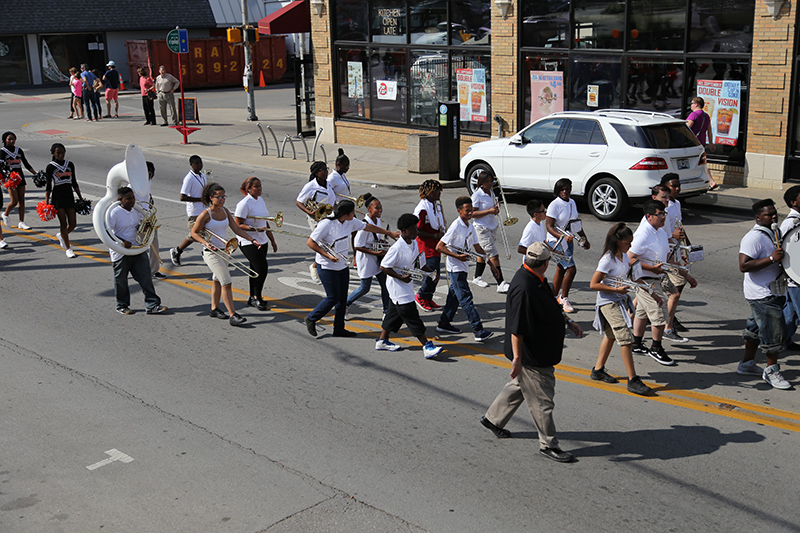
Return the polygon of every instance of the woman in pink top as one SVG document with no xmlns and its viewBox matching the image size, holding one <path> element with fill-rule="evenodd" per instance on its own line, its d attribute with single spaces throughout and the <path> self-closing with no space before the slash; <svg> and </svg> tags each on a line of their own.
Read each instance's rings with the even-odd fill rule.
<svg viewBox="0 0 800 533">
<path fill-rule="evenodd" d="M 154 101 L 148 97 L 148 91 L 154 88 L 154 82 L 149 73 L 150 72 L 148 66 L 137 69 L 140 76 L 139 83 L 142 99 L 143 108 L 146 120 L 145 125 L 156 125 L 156 117 L 154 107 Z"/>
<path fill-rule="evenodd" d="M 83 118 L 82 93 L 82 78 L 76 74 L 79 74 L 76 68 L 72 67 L 69 71 L 71 75 L 70 83 L 72 94 L 72 98 L 73 110 L 76 116 L 75 118 L 79 119 Z"/>
<path fill-rule="evenodd" d="M 708 114 L 703 110 L 705 102 L 702 97 L 693 97 L 690 106 L 692 111 L 686 119 L 687 124 L 703 145 L 708 147 L 708 151 L 714 151 L 713 139 L 713 135 L 711 127 L 711 120 Z M 709 190 L 715 190 L 719 187 L 709 172 Z"/>
</svg>

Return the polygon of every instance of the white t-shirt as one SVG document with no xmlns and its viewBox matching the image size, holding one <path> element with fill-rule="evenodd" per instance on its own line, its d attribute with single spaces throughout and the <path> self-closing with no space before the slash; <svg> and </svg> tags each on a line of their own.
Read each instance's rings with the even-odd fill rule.
<svg viewBox="0 0 800 533">
<path fill-rule="evenodd" d="M 326 203 L 332 206 L 334 206 L 336 202 L 336 195 L 328 183 L 325 187 L 319 185 L 316 179 L 312 179 L 304 185 L 296 199 L 299 202 L 304 204 L 308 199 L 312 199 L 319 203 Z"/>
<path fill-rule="evenodd" d="M 629 252 L 634 254 L 645 263 L 652 265 L 666 263 L 670 248 L 668 234 L 660 227 L 657 231 L 646 219 L 644 223 L 640 224 L 633 236 L 633 240 Z M 644 271 L 644 275 L 651 278 L 664 276 L 662 274 L 656 274 L 650 271 Z"/>
<path fill-rule="evenodd" d="M 778 278 L 782 269 L 780 262 L 776 262 L 758 271 L 744 272 L 743 290 L 745 298 L 749 300 L 756 300 L 766 298 L 773 294 L 769 287 L 770 283 Z M 739 253 L 744 254 L 753 259 L 761 259 L 770 256 L 777 248 L 773 240 L 767 233 L 772 231 L 768 228 L 763 229 L 767 231 L 759 230 L 760 226 L 756 225 L 741 240 Z"/>
<path fill-rule="evenodd" d="M 185 195 L 191 197 L 200 198 L 207 183 L 206 175 L 202 171 L 198 174 L 191 170 L 184 178 L 180 192 L 181 195 Z M 186 202 L 187 217 L 197 216 L 206 208 L 201 202 Z"/>
<path fill-rule="evenodd" d="M 423 211 L 425 211 L 428 222 L 434 230 L 438 230 L 446 225 L 445 224 L 443 212 L 427 199 L 421 199 L 416 206 L 413 212 L 413 214 L 419 218 L 419 214 Z"/>
<path fill-rule="evenodd" d="M 455 248 L 472 249 L 477 242 L 474 228 L 470 220 L 466 224 L 459 216 L 450 226 L 441 240 L 449 249 L 455 253 Z M 449 272 L 469 272 L 469 267 L 468 263 L 454 258 L 448 255 L 446 259 L 446 270 Z"/>
<path fill-rule="evenodd" d="M 400 273 L 402 268 L 413 268 L 415 260 L 419 255 L 419 248 L 415 239 L 409 245 L 402 237 L 392 245 L 381 262 L 382 267 L 395 269 L 396 273 Z M 405 283 L 391 276 L 387 276 L 387 289 L 391 301 L 397 305 L 407 304 L 413 302 L 415 297 L 413 282 Z"/>
<path fill-rule="evenodd" d="M 626 254 L 622 254 L 622 259 L 621 261 L 610 252 L 603 255 L 597 265 L 596 271 L 604 273 L 607 276 L 626 277 L 629 267 L 629 258 Z M 627 296 L 619 293 L 611 293 L 598 290 L 596 298 L 596 305 L 601 306 L 610 303 L 615 303 L 620 301 Z M 614 282 L 608 281 L 606 276 L 602 283 L 610 287 L 615 286 Z"/>
<path fill-rule="evenodd" d="M 681 202 L 677 200 L 670 200 L 665 210 L 667 214 L 664 229 L 667 234 L 671 237 L 679 222 L 682 222 Z"/>
<path fill-rule="evenodd" d="M 555 225 L 567 230 L 570 230 L 569 223 L 572 220 L 578 219 L 578 210 L 575 202 L 571 197 L 568 201 L 564 201 L 561 197 L 556 197 L 548 206 L 546 216 L 555 219 Z M 552 240 L 556 239 L 551 236 Z"/>
<path fill-rule="evenodd" d="M 493 208 L 497 202 L 493 192 L 487 193 L 481 188 L 476 189 L 471 198 L 473 205 L 475 211 L 484 211 Z M 495 230 L 498 226 L 498 220 L 496 215 L 492 214 L 489 214 L 481 217 L 475 217 L 472 219 L 475 225 L 483 227 L 490 230 Z"/>
<path fill-rule="evenodd" d="M 253 216 L 266 217 L 270 215 L 262 197 L 255 198 L 248 193 L 235 207 L 234 217 L 243 218 L 246 224 L 258 228 L 266 228 L 266 220 L 250 218 Z M 252 244 L 253 239 L 263 245 L 267 243 L 268 239 L 266 233 L 262 231 L 247 231 L 248 239 L 243 238 L 237 234 L 237 238 L 240 246 Z"/>
<path fill-rule="evenodd" d="M 341 222 L 337 219 L 331 218 L 324 218 L 310 234 L 311 239 L 318 243 L 324 242 L 333 245 L 336 252 L 346 257 L 349 250 L 349 240 L 351 233 L 365 229 L 366 224 L 363 221 L 354 219 Z M 319 267 L 330 270 L 343 270 L 348 268 L 348 264 L 341 258 L 337 261 L 332 261 L 327 257 L 317 253 L 315 259 Z"/>
<path fill-rule="evenodd" d="M 347 179 L 345 174 L 340 174 L 338 171 L 334 170 L 328 175 L 327 182 L 328 186 L 332 189 L 337 196 L 346 195 L 351 195 L 350 183 Z"/>
<path fill-rule="evenodd" d="M 545 242 L 547 237 L 547 233 L 544 221 L 538 223 L 531 219 L 525 227 L 521 238 L 518 245 L 526 248 L 536 242 Z M 522 258 L 523 264 L 525 257 L 523 253 Z"/>
<path fill-rule="evenodd" d="M 792 208 L 789 213 L 789 214 L 780 225 L 780 229 L 782 240 L 786 238 L 787 233 L 797 225 L 800 225 L 800 212 Z M 790 278 L 789 281 L 789 286 L 794 287 L 798 287 L 798 284 L 794 280 Z"/>
<path fill-rule="evenodd" d="M 359 278 L 363 279 L 370 278 L 381 272 L 379 263 L 378 256 L 365 253 L 360 251 L 356 251 L 356 262 Z M 357 232 L 354 241 L 354 247 L 358 248 L 360 247 L 369 249 L 375 240 L 375 234 L 364 229 Z M 367 215 L 365 215 L 364 222 L 380 227 L 381 222 L 380 218 L 374 221 Z"/>
<path fill-rule="evenodd" d="M 129 211 L 118 205 L 111 210 L 108 217 L 109 221 L 109 228 L 117 238 L 126 240 L 136 247 L 136 230 L 137 226 L 142 219 L 142 215 L 134 208 Z M 112 249 L 109 249 L 111 262 L 117 262 L 125 256 Z M 147 249 L 143 248 L 137 253 L 145 253 Z"/>
</svg>

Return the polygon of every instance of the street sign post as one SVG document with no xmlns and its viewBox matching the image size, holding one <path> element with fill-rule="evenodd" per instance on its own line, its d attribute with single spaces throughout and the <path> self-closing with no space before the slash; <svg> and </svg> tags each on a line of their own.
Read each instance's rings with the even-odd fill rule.
<svg viewBox="0 0 800 533">
<path fill-rule="evenodd" d="M 182 67 L 181 54 L 188 53 L 188 30 L 175 27 L 177 28 L 170 31 L 167 36 L 166 41 L 168 48 L 174 53 L 178 54 L 179 74 L 179 81 L 181 93 L 181 105 L 185 102 L 184 91 L 184 86 L 182 76 Z M 187 136 L 192 133 L 199 130 L 200 128 L 186 126 L 186 113 L 182 113 L 182 126 L 175 125 L 171 127 L 182 133 L 184 139 L 182 144 L 188 144 Z"/>
</svg>

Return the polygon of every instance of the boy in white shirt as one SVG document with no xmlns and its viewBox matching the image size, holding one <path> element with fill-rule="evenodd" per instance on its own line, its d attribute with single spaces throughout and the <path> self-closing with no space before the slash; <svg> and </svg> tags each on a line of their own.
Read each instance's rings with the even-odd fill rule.
<svg viewBox="0 0 800 533">
<path fill-rule="evenodd" d="M 496 244 L 499 225 L 498 219 L 499 207 L 496 197 L 493 192 L 494 177 L 487 172 L 482 170 L 477 172 L 477 187 L 471 198 L 473 205 L 473 220 L 478 241 L 485 252 L 486 258 L 477 258 L 475 276 L 471 283 L 486 289 L 489 285 L 482 277 L 488 261 L 491 272 L 497 283 L 497 293 L 504 293 L 508 291 L 509 284 L 504 281 L 500 265 L 499 254 Z"/>
<path fill-rule="evenodd" d="M 206 175 L 203 171 L 203 162 L 201 157 L 197 155 L 192 155 L 189 160 L 190 166 L 190 170 L 184 178 L 180 192 L 180 200 L 186 203 L 186 209 L 188 222 L 188 226 L 190 231 L 181 244 L 170 250 L 171 260 L 176 267 L 181 265 L 181 255 L 185 249 L 189 247 L 195 241 L 191 236 L 191 230 L 198 216 L 205 208 L 202 202 L 202 193 L 207 183 L 207 179 Z"/>
<path fill-rule="evenodd" d="M 528 202 L 526 206 L 526 210 L 531 219 L 524 229 L 522 236 L 518 245 L 518 253 L 520 253 L 524 262 L 528 247 L 535 242 L 545 242 L 547 237 L 547 231 L 544 222 L 546 215 L 546 209 L 543 202 L 538 199 L 533 199 Z"/>
</svg>

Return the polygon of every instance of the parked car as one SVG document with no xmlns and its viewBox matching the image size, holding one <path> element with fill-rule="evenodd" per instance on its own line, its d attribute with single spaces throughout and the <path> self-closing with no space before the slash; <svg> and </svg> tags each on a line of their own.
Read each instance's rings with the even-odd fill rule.
<svg viewBox="0 0 800 533">
<path fill-rule="evenodd" d="M 621 218 L 633 202 L 649 199 L 651 187 L 659 183 L 662 176 L 669 172 L 677 173 L 681 178 L 682 198 L 705 194 L 708 188 L 705 150 L 685 122 L 665 114 L 643 111 L 605 109 L 593 112 L 573 111 L 557 112 L 536 121 L 511 137 L 491 140 L 471 145 L 461 160 L 460 175 L 471 194 L 477 186 L 476 172 L 484 170 L 495 176 L 506 191 L 526 191 L 551 196 L 556 181 L 566 177 L 573 181 L 572 195 L 586 199 L 591 213 L 603 220 L 613 220 Z"/>
</svg>

